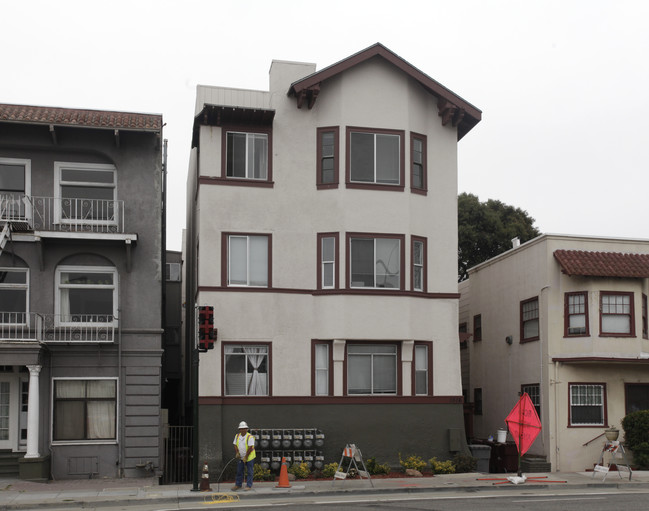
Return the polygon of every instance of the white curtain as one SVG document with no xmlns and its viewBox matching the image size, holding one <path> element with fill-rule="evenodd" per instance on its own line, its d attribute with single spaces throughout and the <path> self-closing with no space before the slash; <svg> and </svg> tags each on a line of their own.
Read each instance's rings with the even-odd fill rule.
<svg viewBox="0 0 649 511">
<path fill-rule="evenodd" d="M 267 395 L 267 373 L 260 374 L 259 369 L 265 360 L 267 351 L 265 347 L 244 347 L 244 352 L 246 353 L 248 361 L 249 361 L 253 368 L 252 375 L 249 375 L 250 381 L 249 380 L 247 395 Z"/>
<path fill-rule="evenodd" d="M 110 439 L 115 438 L 115 401 L 88 401 L 87 406 L 87 434 L 89 439 Z"/>
</svg>

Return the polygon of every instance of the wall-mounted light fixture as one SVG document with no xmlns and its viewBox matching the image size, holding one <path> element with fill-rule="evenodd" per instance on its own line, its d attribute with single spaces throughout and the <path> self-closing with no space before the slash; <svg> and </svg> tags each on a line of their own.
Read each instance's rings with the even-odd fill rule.
<svg viewBox="0 0 649 511">
<path fill-rule="evenodd" d="M 513 336 L 509 335 L 510 336 L 506 336 L 506 342 L 507 344 L 512 345 L 513 343 Z"/>
</svg>

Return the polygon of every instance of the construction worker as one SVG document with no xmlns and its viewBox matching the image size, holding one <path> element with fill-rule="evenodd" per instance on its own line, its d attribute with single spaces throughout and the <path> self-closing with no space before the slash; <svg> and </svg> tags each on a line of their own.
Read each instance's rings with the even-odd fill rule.
<svg viewBox="0 0 649 511">
<path fill-rule="evenodd" d="M 248 431 L 248 426 L 245 421 L 241 421 L 239 425 L 239 432 L 235 435 L 233 444 L 236 454 L 238 460 L 235 484 L 232 488 L 233 492 L 241 489 L 243 483 L 244 473 L 244 469 L 246 474 L 246 485 L 245 490 L 251 490 L 253 483 L 253 473 L 254 459 L 256 455 L 255 450 L 255 438 Z"/>
</svg>

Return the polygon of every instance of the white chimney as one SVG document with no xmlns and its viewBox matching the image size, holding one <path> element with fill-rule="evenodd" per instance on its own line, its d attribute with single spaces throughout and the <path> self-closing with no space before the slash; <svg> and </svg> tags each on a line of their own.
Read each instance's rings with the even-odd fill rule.
<svg viewBox="0 0 649 511">
<path fill-rule="evenodd" d="M 519 237 L 516 237 L 511 240 L 513 250 L 519 247 L 520 245 L 520 241 Z"/>
</svg>

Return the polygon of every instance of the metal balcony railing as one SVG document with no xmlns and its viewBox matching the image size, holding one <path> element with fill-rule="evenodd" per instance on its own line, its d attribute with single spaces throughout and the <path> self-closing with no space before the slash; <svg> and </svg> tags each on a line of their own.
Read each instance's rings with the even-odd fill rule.
<svg viewBox="0 0 649 511">
<path fill-rule="evenodd" d="M 38 341 L 48 343 L 112 343 L 115 339 L 115 321 L 112 315 L 62 315 L 16 312 L 0 312 L 0 341 Z"/>
<path fill-rule="evenodd" d="M 17 224 L 24 224 L 31 230 L 96 233 L 124 233 L 124 201 L 120 200 L 88 199 L 81 199 L 27 196 L 19 194 L 0 194 L 0 221 L 7 221 Z"/>
</svg>

